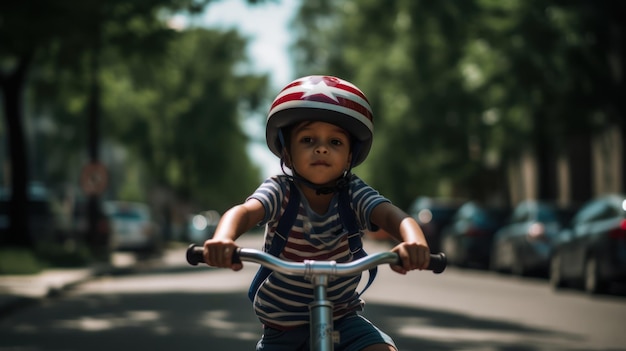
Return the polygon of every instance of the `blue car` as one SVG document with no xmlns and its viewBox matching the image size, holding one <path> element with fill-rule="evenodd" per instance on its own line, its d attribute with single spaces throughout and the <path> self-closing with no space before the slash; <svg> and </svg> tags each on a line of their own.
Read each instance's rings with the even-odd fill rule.
<svg viewBox="0 0 626 351">
<path fill-rule="evenodd" d="M 469 201 L 461 206 L 452 218 L 450 223 L 442 230 L 442 248 L 447 257 L 448 263 L 461 267 L 472 266 L 476 266 L 482 268 L 488 267 L 490 261 L 491 247 L 495 232 L 503 225 L 509 214 L 510 210 L 506 208 L 485 206 L 475 201 Z"/>
<path fill-rule="evenodd" d="M 547 275 L 554 246 L 559 233 L 572 216 L 574 210 L 570 208 L 563 208 L 549 202 L 528 200 L 520 202 L 514 209 L 510 219 L 505 225 L 496 232 L 492 247 L 490 269 L 500 272 L 509 272 L 521 276 L 531 274 Z"/>
<path fill-rule="evenodd" d="M 424 234 L 432 253 L 437 253 L 441 251 L 441 238 L 442 230 L 450 221 L 458 209 L 465 201 L 459 199 L 423 197 L 417 197 L 408 210 L 407 213 L 413 217 L 420 226 Z"/>
<path fill-rule="evenodd" d="M 574 217 L 570 226 L 561 232 L 551 261 L 550 278 L 551 285 L 556 289 L 570 284 L 582 285 L 587 292 L 591 294 L 607 292 L 613 283 L 626 283 L 626 196 L 621 194 L 613 194 L 597 198 L 586 203 Z"/>
</svg>

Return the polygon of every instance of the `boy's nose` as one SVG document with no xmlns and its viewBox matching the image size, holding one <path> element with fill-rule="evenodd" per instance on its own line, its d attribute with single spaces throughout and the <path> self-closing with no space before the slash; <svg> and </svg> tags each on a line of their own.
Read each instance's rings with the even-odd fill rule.
<svg viewBox="0 0 626 351">
<path fill-rule="evenodd" d="M 320 154 L 324 154 L 328 152 L 328 150 L 326 146 L 322 144 L 321 144 L 316 147 L 315 152 Z"/>
</svg>

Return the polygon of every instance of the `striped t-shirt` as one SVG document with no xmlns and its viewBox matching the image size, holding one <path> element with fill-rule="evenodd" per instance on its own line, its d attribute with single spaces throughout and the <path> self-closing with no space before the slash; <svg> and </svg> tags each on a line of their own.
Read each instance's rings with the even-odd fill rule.
<svg viewBox="0 0 626 351">
<path fill-rule="evenodd" d="M 279 257 L 284 260 L 296 262 L 307 260 L 350 262 L 353 258 L 348 241 L 348 232 L 343 228 L 338 209 L 338 193 L 333 198 L 326 214 L 318 214 L 312 210 L 302 192 L 299 211 L 284 249 Z M 254 299 L 255 311 L 261 322 L 275 328 L 286 329 L 308 324 L 309 320 L 309 304 L 313 298 L 313 288 L 311 283 L 303 278 L 274 272 L 263 282 Z M 265 217 L 259 225 L 266 225 L 264 250 L 268 251 L 280 219 L 287 206 L 290 194 L 289 178 L 282 175 L 269 178 L 249 197 L 259 200 L 265 208 Z M 377 230 L 369 220 L 371 212 L 378 204 L 389 201 L 353 174 L 349 183 L 351 204 L 361 236 L 364 229 Z M 361 310 L 363 303 L 360 299 L 356 290 L 360 280 L 360 275 L 335 279 L 328 284 L 327 296 L 334 304 L 333 318 L 338 319 L 353 311 Z"/>
</svg>

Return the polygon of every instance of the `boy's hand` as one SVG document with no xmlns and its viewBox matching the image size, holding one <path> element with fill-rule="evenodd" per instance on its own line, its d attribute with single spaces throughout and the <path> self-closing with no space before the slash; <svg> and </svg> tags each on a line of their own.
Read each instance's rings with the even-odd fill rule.
<svg viewBox="0 0 626 351">
<path fill-rule="evenodd" d="M 233 254 L 238 248 L 234 241 L 229 240 L 210 239 L 204 242 L 203 251 L 204 260 L 208 265 L 221 268 L 230 268 L 235 271 L 240 271 L 243 267 L 242 263 L 233 263 L 232 258 Z"/>
<path fill-rule="evenodd" d="M 402 242 L 390 251 L 398 253 L 402 262 L 402 265 L 390 265 L 391 269 L 396 272 L 401 274 L 405 274 L 409 271 L 417 269 L 425 269 L 428 267 L 430 260 L 430 251 L 427 245 L 416 243 L 410 243 Z"/>
</svg>

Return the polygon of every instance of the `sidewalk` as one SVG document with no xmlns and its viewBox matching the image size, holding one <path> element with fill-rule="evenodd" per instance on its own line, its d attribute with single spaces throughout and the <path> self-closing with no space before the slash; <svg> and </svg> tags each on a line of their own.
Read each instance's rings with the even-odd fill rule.
<svg viewBox="0 0 626 351">
<path fill-rule="evenodd" d="M 0 276 L 0 318 L 16 309 L 44 298 L 52 296 L 69 287 L 91 278 L 97 269 L 89 268 L 81 268 L 79 269 L 59 269 L 47 270 L 35 275 L 12 275 Z"/>
<path fill-rule="evenodd" d="M 18 309 L 46 298 L 52 297 L 57 295 L 63 291 L 98 276 L 109 274 L 116 271 L 127 269 L 136 263 L 134 259 L 131 255 L 115 255 L 111 264 L 102 264 L 89 267 L 60 269 L 49 269 L 33 275 L 0 275 L 0 318 Z"/>
</svg>

